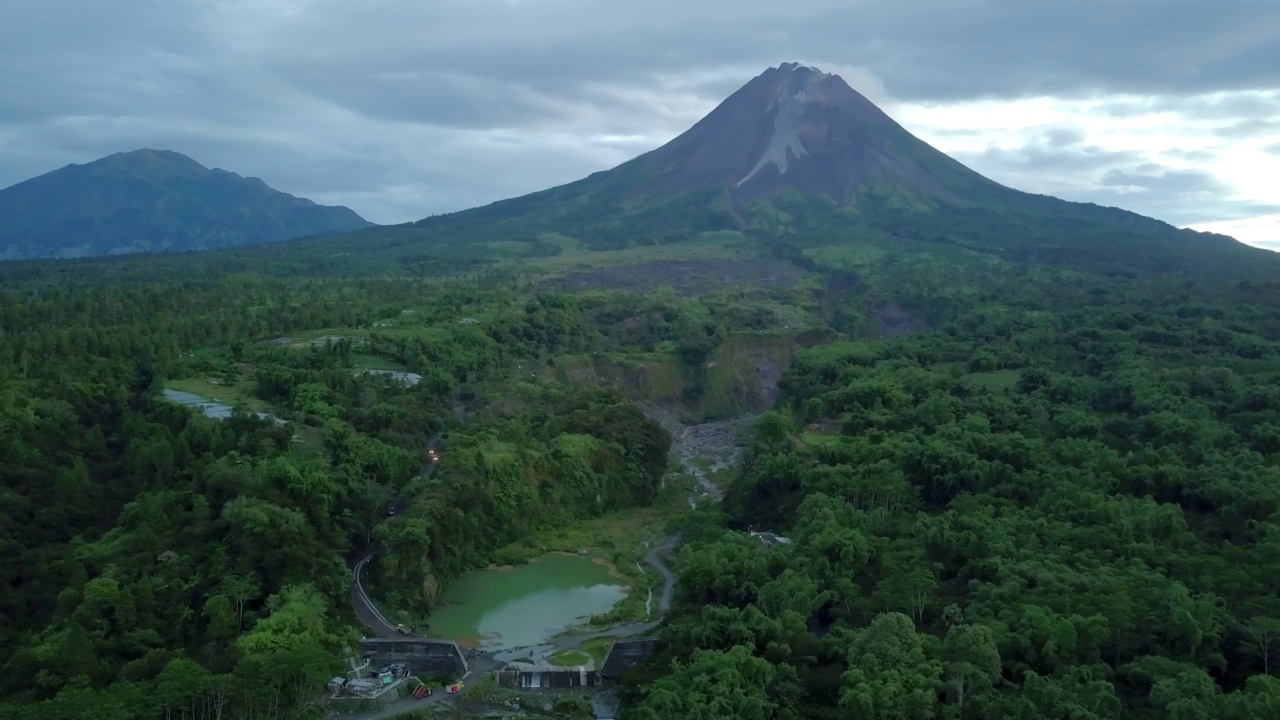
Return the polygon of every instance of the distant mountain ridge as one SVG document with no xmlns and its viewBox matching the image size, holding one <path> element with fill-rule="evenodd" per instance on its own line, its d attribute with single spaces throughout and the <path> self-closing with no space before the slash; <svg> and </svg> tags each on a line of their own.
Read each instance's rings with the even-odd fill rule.
<svg viewBox="0 0 1280 720">
<path fill-rule="evenodd" d="M 496 266 L 520 267 L 563 254 L 566 262 L 594 262 L 590 253 L 631 248 L 630 262 L 641 262 L 646 248 L 698 242 L 705 236 L 736 243 L 734 252 L 764 255 L 799 267 L 867 278 L 881 265 L 927 262 L 1031 265 L 1127 278 L 1154 274 L 1267 279 L 1280 275 L 1280 254 L 1249 246 L 1223 235 L 1186 230 L 1125 210 L 1022 192 L 989 179 L 920 140 L 838 77 L 794 63 L 784 63 L 753 78 L 682 134 L 662 146 L 615 167 L 563 185 L 478 207 L 397 225 L 338 230 L 285 243 L 234 247 L 165 264 L 176 269 L 201 266 L 204 274 L 234 272 L 321 276 L 379 275 L 438 276 Z"/>
<path fill-rule="evenodd" d="M 173 151 L 145 149 L 114 154 L 85 164 L 73 164 L 0 190 L 0 259 L 74 257 L 160 251 L 189 251 L 267 243 L 313 235 L 339 233 L 374 226 L 346 207 L 324 206 L 271 188 L 259 178 L 247 178 L 226 170 L 206 168 L 191 158 Z"/>
</svg>

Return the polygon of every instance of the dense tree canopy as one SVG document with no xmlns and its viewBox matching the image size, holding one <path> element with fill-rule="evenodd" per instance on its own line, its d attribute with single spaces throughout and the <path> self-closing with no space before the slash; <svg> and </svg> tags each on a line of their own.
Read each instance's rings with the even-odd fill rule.
<svg viewBox="0 0 1280 720">
<path fill-rule="evenodd" d="M 740 288 L 694 297 L 595 290 L 560 294 L 496 272 L 447 281 L 308 279 L 215 273 L 169 281 L 134 275 L 61 283 L 55 266 L 10 272 L 0 310 L 0 719 L 300 718 L 318 713 L 317 692 L 359 633 L 346 603 L 349 560 L 376 548 L 369 586 L 397 607 L 425 609 L 441 586 L 533 531 L 651 502 L 665 477 L 670 438 L 617 390 L 673 398 L 686 411 L 766 374 L 760 348 L 772 343 L 799 350 L 781 382 L 782 402 L 759 418 L 741 473 L 720 508 L 701 507 L 684 526 L 676 599 L 659 655 L 627 680 L 631 718 L 1209 718 L 1263 720 L 1280 714 L 1280 292 L 1276 284 L 1112 279 L 998 263 L 949 263 L 903 252 L 866 271 L 827 272 L 780 291 Z M 163 398 L 175 386 L 222 393 L 239 408 L 228 420 L 212 420 Z M 815 248 L 775 247 L 779 259 L 822 270 Z M 789 539 L 773 548 L 742 532 L 755 524 Z M 437 472 L 424 474 L 430 442 L 443 449 Z M 406 503 L 397 523 L 380 523 L 395 501 Z"/>
<path fill-rule="evenodd" d="M 1197 288 L 1174 295 L 1167 287 L 1100 283 L 1080 285 L 1073 303 L 1010 292 L 975 303 L 935 331 L 887 342 L 843 342 L 800 352 L 784 380 L 785 402 L 759 419 L 751 451 L 717 521 L 714 510 L 691 528 L 679 565 L 678 613 L 665 630 L 663 653 L 631 677 L 632 718 L 658 717 L 688 706 L 716 718 L 714 709 L 752 700 L 741 712 L 769 718 L 1152 718 L 1258 719 L 1280 717 L 1279 644 L 1280 588 L 1280 317 L 1275 302 L 1243 287 L 1232 297 Z M 759 524 L 791 540 L 771 548 L 741 531 Z"/>
<path fill-rule="evenodd" d="M 650 502 L 665 472 L 668 435 L 613 391 L 508 380 L 510 364 L 524 357 L 612 342 L 578 315 L 608 313 L 616 298 L 583 304 L 545 296 L 528 300 L 477 281 L 434 285 L 394 282 L 322 283 L 241 278 L 210 283 L 92 285 L 72 290 L 46 287 L 0 293 L 0 494 L 0 645 L 2 656 L 0 719 L 202 717 L 285 718 L 314 713 L 317 693 L 359 635 L 347 603 L 350 555 L 376 546 L 385 593 L 401 603 L 429 603 L 431 597 L 409 592 L 430 575 L 438 585 L 488 560 L 497 548 L 543 526 Z M 222 422 L 165 400 L 160 390 L 170 378 L 200 378 L 235 395 L 244 407 Z M 362 337 L 334 336 L 302 344 L 277 337 L 334 327 L 357 328 Z M 423 378 L 414 385 L 365 370 L 370 365 L 402 363 Z M 447 453 L 433 478 L 422 477 L 428 440 L 443 437 Z M 413 498 L 406 522 L 379 525 L 394 497 Z M 423 321 L 387 330 L 406 310 L 423 313 Z"/>
</svg>

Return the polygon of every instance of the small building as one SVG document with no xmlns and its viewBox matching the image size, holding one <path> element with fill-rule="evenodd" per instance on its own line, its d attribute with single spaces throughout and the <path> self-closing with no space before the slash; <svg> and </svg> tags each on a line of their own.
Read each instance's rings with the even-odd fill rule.
<svg viewBox="0 0 1280 720">
<path fill-rule="evenodd" d="M 781 545 L 788 544 L 792 541 L 788 538 L 768 531 L 761 530 L 758 526 L 753 525 L 748 528 L 748 535 L 759 538 L 767 547 L 772 548 Z"/>
<path fill-rule="evenodd" d="M 372 696 L 380 690 L 381 686 L 378 681 L 369 679 L 355 679 L 346 683 L 346 690 L 348 694 L 356 696 Z"/>
</svg>

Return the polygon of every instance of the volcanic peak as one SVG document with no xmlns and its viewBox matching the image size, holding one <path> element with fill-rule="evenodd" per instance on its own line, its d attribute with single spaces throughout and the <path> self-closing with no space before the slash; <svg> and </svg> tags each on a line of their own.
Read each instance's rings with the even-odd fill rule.
<svg viewBox="0 0 1280 720">
<path fill-rule="evenodd" d="M 735 184 L 739 188 L 770 162 L 776 166 L 780 174 L 786 174 L 789 157 L 805 157 L 809 154 L 795 130 L 795 125 L 801 118 L 808 104 L 822 100 L 825 81 L 829 81 L 833 76 L 812 68 L 793 63 L 784 63 L 775 71 L 788 72 L 787 78 L 779 85 L 777 93 L 766 108 L 766 113 L 774 113 L 772 134 L 756 165 Z"/>
</svg>

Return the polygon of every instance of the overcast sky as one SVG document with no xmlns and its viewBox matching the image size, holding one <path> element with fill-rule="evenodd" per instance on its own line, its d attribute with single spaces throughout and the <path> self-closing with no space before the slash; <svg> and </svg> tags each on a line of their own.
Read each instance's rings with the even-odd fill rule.
<svg viewBox="0 0 1280 720">
<path fill-rule="evenodd" d="M 328 204 L 345 204 L 376 223 L 402 222 L 538 190 L 606 169 L 675 137 L 748 79 L 781 62 L 798 61 L 841 76 L 919 136 L 993 179 L 1021 189 L 1123 207 L 1182 225 L 1225 232 L 1251 243 L 1280 248 L 1280 3 L 1275 0 L 494 0 L 0 0 L 0 186 L 117 151 L 146 147 L 177 150 L 204 164 L 262 178 L 278 189 Z"/>
</svg>

